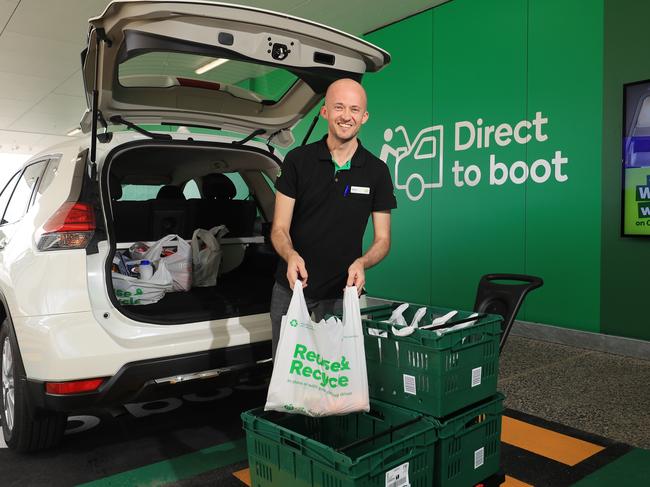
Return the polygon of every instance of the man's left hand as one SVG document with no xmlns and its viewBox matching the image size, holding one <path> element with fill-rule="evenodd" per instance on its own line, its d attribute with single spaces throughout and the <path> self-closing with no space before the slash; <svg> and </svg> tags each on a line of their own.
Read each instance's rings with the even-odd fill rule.
<svg viewBox="0 0 650 487">
<path fill-rule="evenodd" d="M 356 259 L 348 268 L 348 273 L 347 286 L 355 285 L 359 294 L 360 295 L 365 285 L 365 267 L 360 259 Z"/>
</svg>

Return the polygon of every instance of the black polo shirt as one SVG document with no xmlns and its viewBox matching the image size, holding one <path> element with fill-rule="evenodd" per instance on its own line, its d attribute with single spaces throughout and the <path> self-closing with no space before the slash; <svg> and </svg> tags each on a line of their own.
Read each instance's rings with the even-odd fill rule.
<svg viewBox="0 0 650 487">
<path fill-rule="evenodd" d="M 305 261 L 308 274 L 308 285 L 305 289 L 305 296 L 314 299 L 341 298 L 347 281 L 347 271 L 352 262 L 362 255 L 362 240 L 371 212 L 390 210 L 397 207 L 390 173 L 385 163 L 366 150 L 360 143 L 351 160 L 351 169 L 339 171 L 335 174 L 333 161 L 324 136 L 320 141 L 296 148 L 287 154 L 275 184 L 278 191 L 296 200 L 290 230 L 293 247 Z M 281 259 L 276 274 L 276 282 L 288 288 L 289 284 L 286 277 L 287 263 Z"/>
</svg>

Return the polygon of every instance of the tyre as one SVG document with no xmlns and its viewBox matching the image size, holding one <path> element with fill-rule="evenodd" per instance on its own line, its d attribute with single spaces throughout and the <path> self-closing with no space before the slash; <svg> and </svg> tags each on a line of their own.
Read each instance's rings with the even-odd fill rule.
<svg viewBox="0 0 650 487">
<path fill-rule="evenodd" d="M 14 335 L 8 318 L 0 326 L 0 420 L 5 442 L 9 448 L 19 452 L 30 452 L 45 449 L 56 445 L 62 438 L 67 420 L 67 415 L 60 413 L 35 410 L 28 405 L 25 375 L 24 369 Z"/>
</svg>

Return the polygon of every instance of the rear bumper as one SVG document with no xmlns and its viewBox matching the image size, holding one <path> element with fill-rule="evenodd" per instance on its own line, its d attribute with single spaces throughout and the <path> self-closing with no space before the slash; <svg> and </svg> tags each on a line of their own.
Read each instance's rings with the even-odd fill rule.
<svg viewBox="0 0 650 487">
<path fill-rule="evenodd" d="M 272 369 L 270 340 L 250 344 L 161 358 L 143 360 L 126 364 L 113 376 L 108 379 L 97 391 L 71 395 L 46 394 L 44 381 L 27 380 L 31 406 L 41 409 L 69 412 L 123 405 L 127 403 L 151 401 L 163 397 L 176 396 L 189 392 L 197 392 L 218 386 L 237 383 L 242 375 L 269 375 Z M 209 377 L 177 381 L 178 376 L 204 373 Z"/>
</svg>

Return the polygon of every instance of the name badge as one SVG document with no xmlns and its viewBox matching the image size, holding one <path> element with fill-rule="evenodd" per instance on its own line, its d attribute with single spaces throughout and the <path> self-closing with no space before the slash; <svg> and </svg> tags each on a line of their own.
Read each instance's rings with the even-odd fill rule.
<svg viewBox="0 0 650 487">
<path fill-rule="evenodd" d="M 363 194 L 367 195 L 370 194 L 370 189 L 369 187 L 351 186 L 350 191 L 353 194 Z"/>
</svg>

